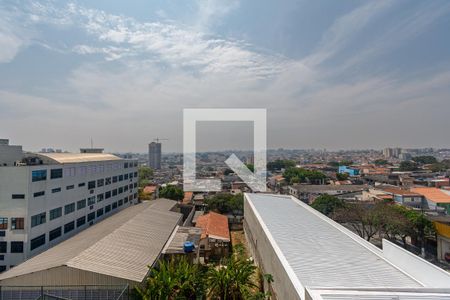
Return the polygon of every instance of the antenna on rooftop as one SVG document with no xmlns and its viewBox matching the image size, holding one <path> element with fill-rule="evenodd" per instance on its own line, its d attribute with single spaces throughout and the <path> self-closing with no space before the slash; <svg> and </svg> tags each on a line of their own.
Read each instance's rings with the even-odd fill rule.
<svg viewBox="0 0 450 300">
<path fill-rule="evenodd" d="M 155 142 L 159 143 L 159 141 L 163 141 L 166 140 L 166 141 L 170 139 L 165 138 L 161 138 L 157 137 L 152 141 L 157 141 Z"/>
<path fill-rule="evenodd" d="M 93 139 L 91 136 L 90 141 L 91 149 L 93 149 Z"/>
</svg>

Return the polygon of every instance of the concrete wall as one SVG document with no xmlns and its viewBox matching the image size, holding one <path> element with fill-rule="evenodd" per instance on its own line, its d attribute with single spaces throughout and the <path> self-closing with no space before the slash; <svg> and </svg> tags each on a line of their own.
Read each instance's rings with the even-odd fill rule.
<svg viewBox="0 0 450 300">
<path fill-rule="evenodd" d="M 283 267 L 282 259 L 277 251 L 273 246 L 270 241 L 248 201 L 244 196 L 244 229 L 250 251 L 257 264 L 261 269 L 262 273 L 267 273 L 273 276 L 274 281 L 271 285 L 273 291 L 272 293 L 273 299 L 278 299 L 282 300 L 287 299 L 304 299 L 304 287 L 295 287 L 292 280 L 284 266 Z M 298 289 L 301 289 L 300 293 L 302 297 L 299 296 Z"/>
<path fill-rule="evenodd" d="M 4 144 L 0 144 L 0 166 L 14 166 L 14 162 L 18 161 L 19 160 L 23 157 L 22 146 L 17 146 Z"/>
</svg>

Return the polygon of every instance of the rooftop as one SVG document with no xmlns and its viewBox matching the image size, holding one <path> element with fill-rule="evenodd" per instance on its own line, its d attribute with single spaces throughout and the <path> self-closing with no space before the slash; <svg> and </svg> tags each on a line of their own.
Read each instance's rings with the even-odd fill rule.
<svg viewBox="0 0 450 300">
<path fill-rule="evenodd" d="M 125 279 L 137 282 L 141 282 L 148 272 L 148 266 L 153 265 L 181 218 L 181 214 L 169 211 L 176 205 L 176 201 L 164 199 L 158 199 L 132 206 L 117 213 L 88 228 L 69 239 L 55 246 L 0 275 L 0 281 L 18 276 L 63 266 Z M 124 259 L 123 249 L 127 249 L 126 259 Z"/>
<path fill-rule="evenodd" d="M 352 232 L 293 197 L 283 195 L 261 194 L 246 194 L 246 200 L 259 222 L 288 274 L 295 285 L 311 288 L 374 288 L 383 289 L 387 287 L 400 288 L 421 288 L 429 286 L 429 281 L 441 282 L 438 285 L 449 287 L 450 275 L 444 271 L 422 260 L 416 256 L 410 256 L 408 252 L 384 241 L 383 245 L 387 250 L 382 250 L 361 238 Z M 412 270 L 405 271 L 405 265 L 399 266 L 404 261 L 416 269 L 415 274 Z M 419 278 L 418 270 L 423 273 L 427 269 L 426 276 Z M 402 259 L 397 260 L 397 255 L 403 255 Z"/>
<path fill-rule="evenodd" d="M 402 189 L 395 187 L 390 187 L 387 186 L 383 187 L 379 187 L 377 188 L 385 192 L 396 195 L 409 196 L 421 196 L 420 194 L 407 190 Z"/>
<path fill-rule="evenodd" d="M 450 203 L 450 196 L 447 191 L 442 190 L 437 188 L 427 187 L 421 187 L 417 188 L 412 188 L 411 191 L 422 195 L 429 200 L 436 203 Z"/>
<path fill-rule="evenodd" d="M 77 163 L 87 162 L 104 161 L 115 161 L 122 160 L 122 158 L 111 154 L 99 153 L 36 153 L 35 155 L 39 156 L 43 160 L 48 162 L 60 164 Z"/>
<path fill-rule="evenodd" d="M 196 223 L 196 227 L 202 228 L 202 238 L 208 237 L 211 238 L 218 239 L 226 241 L 230 241 L 230 235 L 228 225 L 228 219 L 226 216 L 213 212 L 211 212 L 205 215 L 198 216 Z"/>
</svg>

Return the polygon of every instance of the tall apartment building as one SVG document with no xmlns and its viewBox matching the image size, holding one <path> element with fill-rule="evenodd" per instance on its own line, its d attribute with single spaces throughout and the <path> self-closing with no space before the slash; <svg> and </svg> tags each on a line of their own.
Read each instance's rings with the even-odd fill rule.
<svg viewBox="0 0 450 300">
<path fill-rule="evenodd" d="M 399 158 L 400 154 L 402 153 L 402 149 L 400 148 L 386 148 L 384 149 L 383 150 L 383 154 L 385 158 Z"/>
<path fill-rule="evenodd" d="M 161 143 L 155 142 L 153 142 L 149 144 L 149 153 L 148 166 L 153 169 L 161 169 Z"/>
<path fill-rule="evenodd" d="M 10 146 L 4 139 L 0 146 L 0 271 L 4 271 L 74 235 L 80 231 L 122 209 L 138 201 L 138 181 L 137 161 L 126 160 L 110 154 L 98 153 L 23 153 L 21 146 Z"/>
</svg>

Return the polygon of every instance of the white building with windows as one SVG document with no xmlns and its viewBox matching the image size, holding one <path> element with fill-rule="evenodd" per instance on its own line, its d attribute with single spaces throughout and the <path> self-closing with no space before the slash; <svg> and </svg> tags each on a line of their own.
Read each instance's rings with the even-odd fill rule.
<svg viewBox="0 0 450 300">
<path fill-rule="evenodd" d="M 138 183 L 137 162 L 132 160 L 126 160 L 110 154 L 98 153 L 23 153 L 21 146 L 10 146 L 7 140 L 2 140 L 0 147 L 0 272 L 4 271 L 76 234 L 80 231 L 120 210 L 137 202 L 138 196 Z"/>
</svg>

